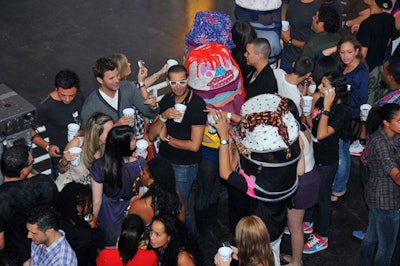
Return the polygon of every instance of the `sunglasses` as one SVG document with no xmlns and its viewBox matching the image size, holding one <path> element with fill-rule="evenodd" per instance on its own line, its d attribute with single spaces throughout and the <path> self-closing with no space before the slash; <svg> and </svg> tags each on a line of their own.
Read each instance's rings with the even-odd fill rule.
<svg viewBox="0 0 400 266">
<path fill-rule="evenodd" d="M 174 86 L 178 85 L 178 84 L 183 86 L 187 84 L 187 79 L 183 80 L 173 81 L 168 81 L 170 85 L 170 86 Z"/>
</svg>

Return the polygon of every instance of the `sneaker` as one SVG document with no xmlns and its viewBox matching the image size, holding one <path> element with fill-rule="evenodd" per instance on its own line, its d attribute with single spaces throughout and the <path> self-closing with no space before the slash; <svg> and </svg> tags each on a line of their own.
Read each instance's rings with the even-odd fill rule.
<svg viewBox="0 0 400 266">
<path fill-rule="evenodd" d="M 305 234 L 311 234 L 313 231 L 313 223 L 311 222 L 303 222 L 303 230 Z M 284 230 L 284 234 L 289 235 L 291 234 L 289 229 L 287 225 Z"/>
<path fill-rule="evenodd" d="M 286 235 L 290 235 L 291 234 L 289 229 L 287 225 L 284 229 L 284 234 Z"/>
<path fill-rule="evenodd" d="M 352 234 L 353 236 L 361 240 L 363 240 L 365 235 L 365 231 L 353 231 Z"/>
<path fill-rule="evenodd" d="M 305 234 L 311 234 L 313 231 L 313 223 L 311 222 L 303 222 L 303 229 Z"/>
<path fill-rule="evenodd" d="M 322 237 L 317 234 L 311 234 L 309 238 L 307 243 L 304 244 L 303 253 L 304 254 L 312 254 L 323 250 L 327 248 L 328 246 L 328 238 L 326 237 Z"/>
<path fill-rule="evenodd" d="M 364 149 L 364 146 L 358 141 L 360 140 L 357 140 L 353 142 L 350 146 L 349 150 L 351 155 L 358 156 L 360 156 Z"/>
</svg>

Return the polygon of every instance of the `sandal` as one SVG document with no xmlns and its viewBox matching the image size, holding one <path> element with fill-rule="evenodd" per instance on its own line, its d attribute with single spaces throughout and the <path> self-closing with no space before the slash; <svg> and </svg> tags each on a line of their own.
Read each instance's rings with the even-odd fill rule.
<svg viewBox="0 0 400 266">
<path fill-rule="evenodd" d="M 292 256 L 287 254 L 280 254 L 280 261 L 282 265 L 285 265 L 290 263 L 292 258 Z"/>
<path fill-rule="evenodd" d="M 281 265 L 285 265 L 290 264 L 291 260 L 292 260 L 292 256 L 287 254 L 280 254 L 280 261 Z M 301 260 L 300 265 L 303 266 L 303 261 L 302 262 Z"/>
<path fill-rule="evenodd" d="M 335 202 L 338 201 L 339 198 L 340 197 L 333 194 L 331 194 L 331 202 Z"/>
</svg>

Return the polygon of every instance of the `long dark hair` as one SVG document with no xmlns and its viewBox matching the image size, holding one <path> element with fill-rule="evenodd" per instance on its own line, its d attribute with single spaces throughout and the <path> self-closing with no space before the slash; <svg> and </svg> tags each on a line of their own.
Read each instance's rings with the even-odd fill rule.
<svg viewBox="0 0 400 266">
<path fill-rule="evenodd" d="M 235 59 L 239 58 L 242 59 L 244 58 L 244 53 L 246 50 L 246 45 L 250 42 L 257 38 L 257 34 L 255 30 L 247 20 L 240 19 L 235 22 L 232 27 L 232 39 L 235 44 L 235 48 L 232 49 L 232 54 Z"/>
<path fill-rule="evenodd" d="M 135 135 L 132 127 L 128 126 L 119 126 L 111 129 L 108 134 L 106 141 L 105 150 L 104 154 L 103 159 L 102 171 L 104 175 L 104 183 L 108 185 L 112 188 L 116 186 L 122 187 L 122 177 L 121 172 L 124 161 L 123 162 L 123 157 L 131 156 L 133 151 L 131 150 L 130 145 L 131 140 L 135 137 Z"/>
<path fill-rule="evenodd" d="M 154 212 L 154 215 L 158 215 L 171 214 L 177 216 L 180 214 L 181 206 L 178 195 L 176 191 L 176 187 L 175 174 L 174 170 L 170 162 L 165 159 L 158 157 L 151 160 L 148 164 L 149 174 L 152 179 L 154 179 L 154 183 L 150 187 L 148 191 L 143 198 L 152 197 L 151 206 Z"/>
<path fill-rule="evenodd" d="M 133 214 L 129 214 L 125 219 L 122 224 L 121 229 L 121 233 L 118 242 L 118 251 L 122 261 L 125 266 L 129 261 L 133 259 L 136 254 L 137 253 L 141 237 L 145 230 L 145 225 L 143 219 L 139 215 Z"/>
<path fill-rule="evenodd" d="M 165 233 L 171 238 L 167 246 L 164 250 L 161 248 L 156 249 L 158 256 L 159 261 L 159 265 L 166 266 L 172 266 L 177 265 L 178 257 L 179 252 L 184 251 L 190 254 L 193 258 L 196 265 L 203 265 L 203 260 L 200 249 L 198 245 L 194 240 L 192 236 L 186 227 L 176 216 L 172 215 L 164 215 L 160 216 L 156 216 L 153 221 L 159 221 L 164 225 Z"/>
<path fill-rule="evenodd" d="M 400 105 L 396 103 L 388 103 L 381 106 L 375 106 L 370 110 L 367 121 L 367 133 L 371 134 L 378 130 L 381 125 L 382 125 L 384 120 L 390 122 L 394 117 L 400 110 Z"/>
<path fill-rule="evenodd" d="M 65 220 L 76 225 L 82 225 L 89 228 L 90 226 L 84 219 L 85 213 L 77 213 L 77 206 L 81 206 L 82 210 L 84 210 L 86 204 L 88 204 L 90 214 L 92 207 L 92 191 L 89 186 L 74 182 L 70 182 L 62 190 L 59 195 L 58 199 L 56 203 L 56 208 Z"/>
<path fill-rule="evenodd" d="M 341 73 L 339 72 L 329 72 L 323 75 L 329 80 L 329 81 L 332 87 L 334 87 L 336 95 L 334 101 L 334 106 L 340 100 L 342 100 L 340 101 L 348 106 L 349 104 L 348 96 L 347 81 L 346 77 Z"/>
</svg>

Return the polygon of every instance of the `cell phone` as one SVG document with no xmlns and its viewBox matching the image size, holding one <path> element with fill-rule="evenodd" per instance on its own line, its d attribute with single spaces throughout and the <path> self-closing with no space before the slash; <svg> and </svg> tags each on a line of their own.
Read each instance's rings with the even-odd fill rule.
<svg viewBox="0 0 400 266">
<path fill-rule="evenodd" d="M 138 67 L 140 68 L 145 65 L 145 62 L 142 60 L 138 60 Z"/>
</svg>

